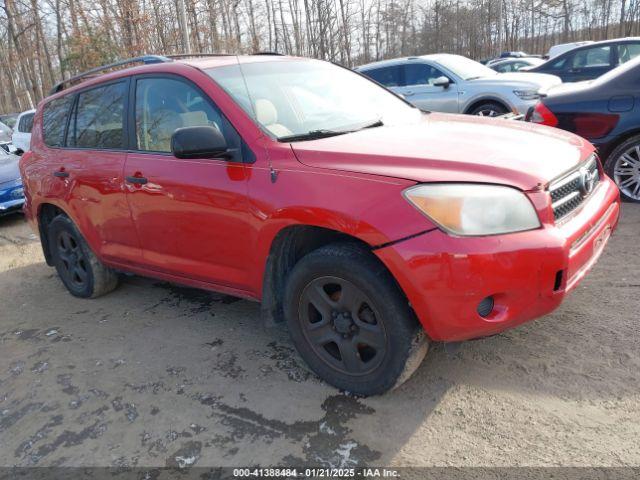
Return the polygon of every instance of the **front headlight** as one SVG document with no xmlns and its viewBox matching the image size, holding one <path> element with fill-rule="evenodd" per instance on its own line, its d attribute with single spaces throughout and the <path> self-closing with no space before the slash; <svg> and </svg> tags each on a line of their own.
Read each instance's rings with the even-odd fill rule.
<svg viewBox="0 0 640 480">
<path fill-rule="evenodd" d="M 404 191 L 405 198 L 420 211 L 444 230 L 455 235 L 466 236 L 477 236 L 510 233 L 534 229 L 540 227 L 539 219 L 532 204 L 525 194 L 514 188 L 504 186 L 480 184 L 424 184 L 412 187 Z"/>
<path fill-rule="evenodd" d="M 514 90 L 513 93 L 521 99 L 526 100 L 535 100 L 540 98 L 540 97 L 539 93 L 535 90 Z"/>
</svg>

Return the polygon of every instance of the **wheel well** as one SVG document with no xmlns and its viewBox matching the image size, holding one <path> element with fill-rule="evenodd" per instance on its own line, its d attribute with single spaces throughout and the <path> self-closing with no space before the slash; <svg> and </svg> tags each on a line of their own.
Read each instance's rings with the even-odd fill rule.
<svg viewBox="0 0 640 480">
<path fill-rule="evenodd" d="M 598 153 L 600 156 L 603 168 L 609 156 L 618 146 L 632 137 L 640 134 L 640 129 L 633 129 L 635 130 L 628 131 L 622 134 L 614 140 L 607 145 L 606 149 L 598 149 Z"/>
<path fill-rule="evenodd" d="M 500 100 L 495 98 L 489 97 L 474 101 L 463 113 L 468 114 L 472 111 L 477 107 L 483 104 L 488 103 L 492 103 L 500 105 L 508 111 L 510 111 L 510 109 L 504 102 Z"/>
<path fill-rule="evenodd" d="M 62 209 L 51 204 L 42 204 L 38 214 L 38 226 L 40 239 L 46 263 L 50 266 L 54 265 L 51 258 L 51 252 L 49 251 L 48 232 L 48 227 L 52 220 L 59 215 L 67 215 Z"/>
<path fill-rule="evenodd" d="M 301 225 L 287 227 L 280 231 L 273 241 L 267 258 L 263 282 L 261 314 L 267 325 L 283 322 L 283 309 L 282 300 L 288 274 L 302 257 L 314 250 L 335 242 L 349 242 L 360 245 L 368 250 L 372 249 L 368 244 L 352 236 L 333 230 L 320 227 Z"/>
</svg>

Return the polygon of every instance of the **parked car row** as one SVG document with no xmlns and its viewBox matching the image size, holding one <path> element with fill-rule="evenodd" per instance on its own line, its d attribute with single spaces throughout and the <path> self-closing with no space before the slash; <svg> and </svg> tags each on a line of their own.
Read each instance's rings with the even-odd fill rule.
<svg viewBox="0 0 640 480">
<path fill-rule="evenodd" d="M 552 74 L 561 78 L 563 82 L 574 82 L 594 79 L 614 68 L 636 57 L 640 52 L 640 37 L 626 37 L 596 42 L 584 41 L 556 45 L 551 48 L 545 58 L 523 52 L 503 52 L 499 57 L 483 62 L 487 66 L 499 72 L 523 71 Z"/>
<path fill-rule="evenodd" d="M 602 42 L 591 42 L 568 51 L 543 64 L 518 73 L 500 74 L 477 62 L 461 56 L 444 54 L 386 60 L 358 67 L 356 70 L 383 85 L 423 110 L 499 117 L 511 111 L 528 121 L 568 130 L 585 138 L 596 145 L 608 174 L 615 180 L 625 200 L 640 202 L 640 98 L 637 80 L 640 76 L 640 38 L 627 38 Z M 562 83 L 558 76 L 538 72 L 552 71 L 563 75 L 566 80 L 597 76 L 595 80 L 567 83 Z M 528 57 L 522 57 L 493 62 L 492 67 L 498 69 L 504 63 L 524 62 Z M 554 69 L 556 65 L 573 65 L 577 68 Z"/>
<path fill-rule="evenodd" d="M 40 238 L 45 258 L 74 297 L 97 297 L 116 288 L 120 272 L 130 272 L 261 301 L 263 315 L 271 321 L 287 323 L 293 343 L 313 371 L 336 387 L 364 395 L 381 393 L 404 381 L 421 362 L 431 341 L 459 341 L 495 334 L 552 311 L 574 290 L 599 257 L 618 221 L 620 196 L 615 184 L 605 175 L 592 145 L 575 134 L 543 126 L 468 116 L 426 112 L 408 102 L 436 92 L 456 93 L 440 103 L 452 111 L 492 115 L 496 100 L 522 112 L 538 99 L 538 89 L 559 84 L 557 77 L 535 74 L 501 74 L 462 57 L 441 54 L 373 65 L 357 73 L 327 62 L 282 56 L 195 56 L 178 60 L 156 56 L 140 57 L 102 68 L 130 67 L 102 74 L 100 68 L 58 84 L 35 111 L 30 149 L 19 160 L 26 195 L 25 214 Z M 369 74 L 382 83 L 396 77 L 395 94 L 366 78 Z M 500 93 L 496 99 L 483 98 L 477 84 Z"/>
</svg>

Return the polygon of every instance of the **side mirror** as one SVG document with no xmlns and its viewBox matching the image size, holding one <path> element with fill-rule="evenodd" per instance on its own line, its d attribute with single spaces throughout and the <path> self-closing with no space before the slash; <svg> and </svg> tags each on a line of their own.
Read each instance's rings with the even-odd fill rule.
<svg viewBox="0 0 640 480">
<path fill-rule="evenodd" d="M 442 87 L 446 90 L 448 88 L 451 82 L 449 78 L 445 76 L 440 76 L 435 79 L 432 85 L 438 87 Z"/>
<path fill-rule="evenodd" d="M 191 127 L 178 128 L 173 134 L 171 138 L 171 152 L 178 158 L 183 158 L 187 159 L 196 158 L 216 158 L 223 157 L 228 151 L 228 147 L 225 139 L 221 132 L 216 128 L 211 126 L 195 126 Z"/>
</svg>

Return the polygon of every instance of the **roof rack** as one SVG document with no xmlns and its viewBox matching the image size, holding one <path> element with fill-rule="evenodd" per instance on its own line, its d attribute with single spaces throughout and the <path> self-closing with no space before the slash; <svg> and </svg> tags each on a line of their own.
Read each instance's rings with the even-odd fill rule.
<svg viewBox="0 0 640 480">
<path fill-rule="evenodd" d="M 93 68 L 55 84 L 49 93 L 51 95 L 63 91 L 66 85 L 79 81 L 94 74 L 118 67 L 140 63 L 145 64 L 152 64 L 170 62 L 177 59 L 197 57 L 209 57 L 232 56 L 235 54 L 221 53 L 201 53 L 190 53 L 163 55 L 146 55 L 122 60 L 109 64 Z M 274 55 L 281 56 L 284 55 L 276 52 L 258 52 L 253 55 Z"/>
<path fill-rule="evenodd" d="M 185 53 L 181 54 L 176 54 L 166 55 L 166 58 L 172 59 L 176 59 L 196 57 L 210 57 L 231 56 L 235 56 L 234 54 L 224 53 Z"/>
<path fill-rule="evenodd" d="M 50 91 L 50 95 L 60 92 L 65 89 L 65 84 L 69 84 L 80 80 L 93 74 L 103 71 L 122 66 L 139 63 L 146 64 L 151 64 L 162 63 L 172 61 L 170 57 L 158 55 L 146 55 L 142 56 L 136 57 L 123 60 L 91 69 L 62 81 L 56 84 Z"/>
</svg>

